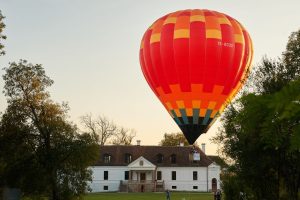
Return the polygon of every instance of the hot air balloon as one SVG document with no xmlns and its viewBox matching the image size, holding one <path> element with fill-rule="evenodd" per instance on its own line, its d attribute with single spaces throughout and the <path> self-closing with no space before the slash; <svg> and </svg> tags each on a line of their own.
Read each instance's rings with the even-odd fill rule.
<svg viewBox="0 0 300 200">
<path fill-rule="evenodd" d="M 161 102 L 180 128 L 190 144 L 193 144 L 201 134 L 206 132 L 216 119 L 239 90 L 245 81 L 249 73 L 253 52 L 251 39 L 248 33 L 242 25 L 235 19 L 225 14 L 219 12 L 208 10 L 194 9 L 192 10 L 183 10 L 171 13 L 164 16 L 155 21 L 145 32 L 142 39 L 140 49 L 140 65 L 145 78 L 152 90 Z"/>
</svg>

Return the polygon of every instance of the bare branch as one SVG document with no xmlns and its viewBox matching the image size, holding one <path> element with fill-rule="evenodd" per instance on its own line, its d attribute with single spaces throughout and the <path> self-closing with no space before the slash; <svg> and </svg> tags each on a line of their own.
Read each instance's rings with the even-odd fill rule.
<svg viewBox="0 0 300 200">
<path fill-rule="evenodd" d="M 136 135 L 136 131 L 133 129 L 127 129 L 123 127 L 121 127 L 118 131 L 118 132 L 112 142 L 113 144 L 122 145 L 131 145 L 133 139 Z"/>
<path fill-rule="evenodd" d="M 107 119 L 106 117 L 102 116 L 98 116 L 98 118 L 94 120 L 91 114 L 88 114 L 81 117 L 81 121 L 89 133 L 93 135 L 100 145 L 105 145 L 109 139 L 113 136 L 117 134 L 117 127 L 114 123 L 114 122 Z"/>
</svg>

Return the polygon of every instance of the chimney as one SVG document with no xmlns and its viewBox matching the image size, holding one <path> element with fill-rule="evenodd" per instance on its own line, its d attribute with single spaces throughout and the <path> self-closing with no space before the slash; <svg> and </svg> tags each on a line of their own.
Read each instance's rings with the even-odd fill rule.
<svg viewBox="0 0 300 200">
<path fill-rule="evenodd" d="M 141 140 L 137 140 L 136 143 L 137 141 L 137 146 L 140 146 L 141 142 Z"/>
<path fill-rule="evenodd" d="M 201 147 L 204 154 L 205 154 L 205 148 L 206 144 L 204 143 L 201 144 L 202 147 Z"/>
</svg>

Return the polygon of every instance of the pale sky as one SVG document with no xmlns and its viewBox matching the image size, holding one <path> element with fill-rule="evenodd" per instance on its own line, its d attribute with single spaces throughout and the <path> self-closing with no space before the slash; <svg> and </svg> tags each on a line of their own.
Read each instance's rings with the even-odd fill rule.
<svg viewBox="0 0 300 200">
<path fill-rule="evenodd" d="M 158 18 L 171 12 L 184 9 L 210 9 L 225 13 L 233 17 L 243 24 L 252 38 L 254 47 L 254 65 L 258 63 L 264 55 L 274 58 L 281 56 L 291 32 L 296 31 L 300 28 L 300 0 L 276 1 L 270 0 L 148 0 L 41 0 L 0 0 L 0 8 L 5 18 L 7 40 L 4 42 L 6 54 L 0 58 L 0 69 L 7 67 L 9 62 L 25 59 L 32 63 L 42 64 L 48 75 L 54 80 L 54 84 L 50 89 L 52 99 L 58 102 L 67 101 L 71 109 L 69 113 L 71 120 L 79 125 L 79 117 L 90 112 L 95 116 L 104 115 L 119 125 L 128 128 L 134 128 L 137 132 L 136 139 L 142 140 L 142 145 L 157 145 L 162 138 L 164 133 L 179 132 L 180 130 L 148 86 L 141 72 L 139 62 L 139 49 L 141 37 L 149 26 Z M 206 143 L 206 153 L 215 155 L 217 147 L 208 140 L 215 135 L 220 123 L 216 122 L 208 132 L 197 140 L 198 144 Z M 6 109 L 6 99 L 1 92 L 0 97 L 0 113 Z M 4 83 L 1 77 L 0 83 L 1 91 Z M 0 75 L 2 76 L 5 71 L 1 70 Z"/>
</svg>

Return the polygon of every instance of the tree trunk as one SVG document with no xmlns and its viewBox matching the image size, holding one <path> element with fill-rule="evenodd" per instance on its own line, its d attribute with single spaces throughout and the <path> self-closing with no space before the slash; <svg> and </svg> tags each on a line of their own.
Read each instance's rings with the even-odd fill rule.
<svg viewBox="0 0 300 200">
<path fill-rule="evenodd" d="M 52 192 L 51 196 L 51 200 L 60 200 L 60 199 L 57 187 L 56 174 L 54 171 L 52 174 L 52 177 L 50 177 L 51 179 L 51 191 L 52 189 L 51 194 Z"/>
<path fill-rule="evenodd" d="M 288 189 L 289 195 L 289 199 L 292 200 L 298 200 L 298 194 L 299 188 L 298 190 L 297 184 L 291 182 L 290 184 L 291 184 L 289 188 L 288 187 L 289 191 Z"/>
</svg>

